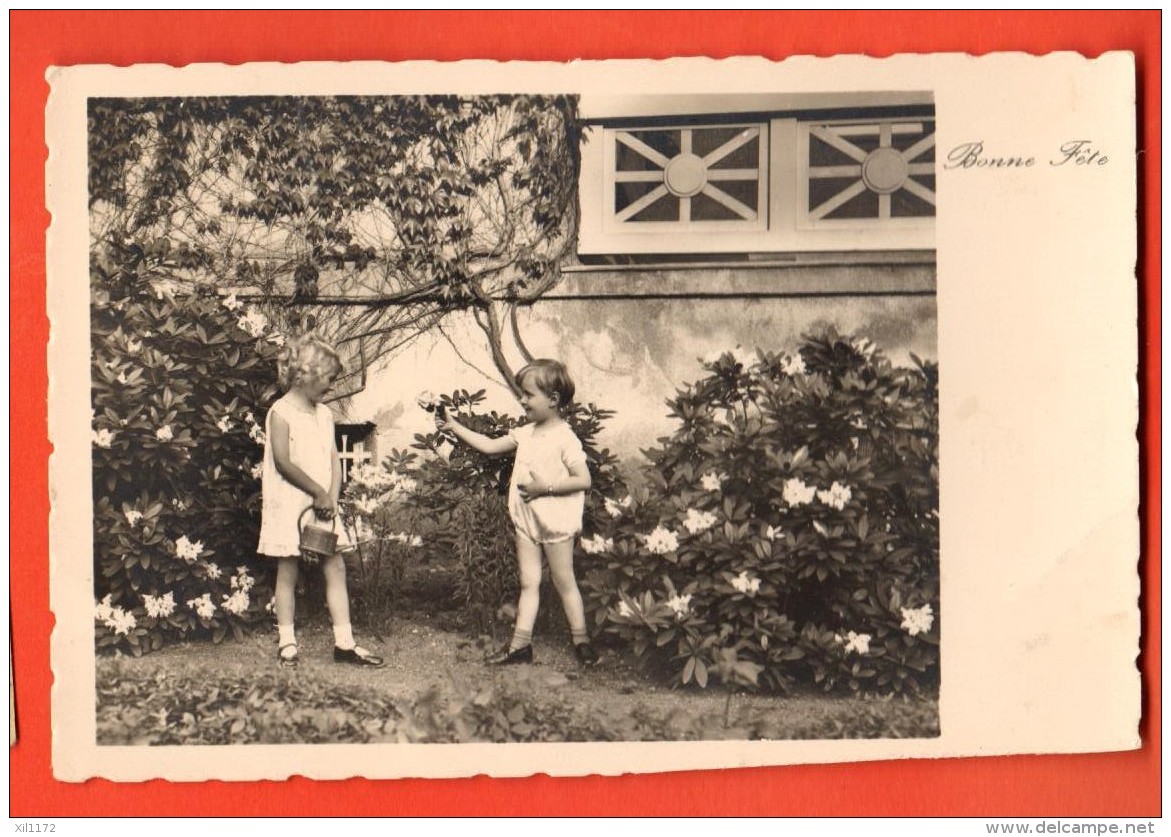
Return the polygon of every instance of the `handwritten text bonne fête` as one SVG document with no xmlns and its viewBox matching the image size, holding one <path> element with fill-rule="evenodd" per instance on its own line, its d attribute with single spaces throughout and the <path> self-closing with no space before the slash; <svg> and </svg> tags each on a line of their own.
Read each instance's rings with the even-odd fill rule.
<svg viewBox="0 0 1171 837">
<path fill-rule="evenodd" d="M 960 143 L 947 153 L 943 169 L 1021 169 L 1034 167 L 1038 159 L 1031 155 L 1001 155 L 987 152 L 982 141 Z M 1072 140 L 1061 144 L 1055 153 L 1047 159 L 1050 167 L 1067 167 L 1104 166 L 1110 159 L 1093 146 L 1093 140 Z"/>
</svg>

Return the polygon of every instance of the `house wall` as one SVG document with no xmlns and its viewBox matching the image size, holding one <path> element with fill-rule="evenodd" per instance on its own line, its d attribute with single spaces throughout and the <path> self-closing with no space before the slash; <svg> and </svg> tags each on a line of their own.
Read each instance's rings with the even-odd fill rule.
<svg viewBox="0 0 1171 837">
<path fill-rule="evenodd" d="M 924 359 L 936 359 L 935 265 L 908 263 L 658 269 L 585 269 L 569 273 L 553 293 L 520 315 L 520 329 L 533 354 L 565 361 L 576 382 L 579 399 L 616 411 L 599 441 L 624 460 L 637 461 L 641 450 L 672 430 L 665 401 L 682 385 L 705 374 L 698 359 L 739 346 L 747 350 L 793 351 L 804 333 L 827 323 L 843 334 L 858 333 L 873 340 L 895 364 L 908 364 L 912 353 Z M 367 389 L 353 398 L 347 411 L 352 418 L 376 422 L 380 455 L 409 446 L 414 436 L 433 427 L 431 417 L 414 404 L 418 391 L 488 390 L 484 409 L 518 413 L 519 407 L 493 368 L 481 333 L 468 315 L 451 316 L 441 331 L 429 332 L 369 374 Z"/>
</svg>

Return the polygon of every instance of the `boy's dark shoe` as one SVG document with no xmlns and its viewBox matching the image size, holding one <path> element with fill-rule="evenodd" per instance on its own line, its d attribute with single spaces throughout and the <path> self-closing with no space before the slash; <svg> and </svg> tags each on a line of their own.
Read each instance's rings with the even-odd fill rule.
<svg viewBox="0 0 1171 837">
<path fill-rule="evenodd" d="M 533 650 L 531 644 L 515 650 L 503 649 L 487 659 L 487 663 L 491 665 L 499 665 L 528 664 L 533 662 Z"/>
<path fill-rule="evenodd" d="M 357 646 L 350 649 L 342 649 L 335 646 L 333 653 L 334 662 L 352 664 L 360 666 L 376 668 L 384 665 L 383 659 Z"/>
<path fill-rule="evenodd" d="M 589 641 L 574 645 L 574 654 L 579 663 L 586 666 L 593 666 L 599 662 L 599 655 L 592 645 Z"/>
</svg>

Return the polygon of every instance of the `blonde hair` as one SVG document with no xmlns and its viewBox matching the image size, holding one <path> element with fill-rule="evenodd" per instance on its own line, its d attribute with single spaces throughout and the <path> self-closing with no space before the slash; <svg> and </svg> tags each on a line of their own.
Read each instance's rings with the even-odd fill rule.
<svg viewBox="0 0 1171 837">
<path fill-rule="evenodd" d="M 566 368 L 561 362 L 550 359 L 536 359 L 517 372 L 514 378 L 514 383 L 518 389 L 523 389 L 526 380 L 532 379 L 536 386 L 545 396 L 556 400 L 558 410 L 564 413 L 572 403 L 575 393 L 575 385 Z"/>
<path fill-rule="evenodd" d="M 307 336 L 288 340 L 278 358 L 278 382 L 286 392 L 311 377 L 322 377 L 332 372 L 341 373 L 345 369 L 339 355 L 335 349 L 320 339 Z"/>
</svg>

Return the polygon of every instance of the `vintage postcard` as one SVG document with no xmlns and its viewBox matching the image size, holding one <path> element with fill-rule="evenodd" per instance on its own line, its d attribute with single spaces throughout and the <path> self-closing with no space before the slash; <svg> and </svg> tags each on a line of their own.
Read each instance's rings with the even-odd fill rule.
<svg viewBox="0 0 1171 837">
<path fill-rule="evenodd" d="M 1074 54 L 576 62 L 64 67 L 48 73 L 51 556 L 54 777 L 68 781 L 315 779 L 609 774 L 880 759 L 1125 750 L 1140 744 L 1135 72 L 1129 53 L 1089 59 Z"/>
</svg>

